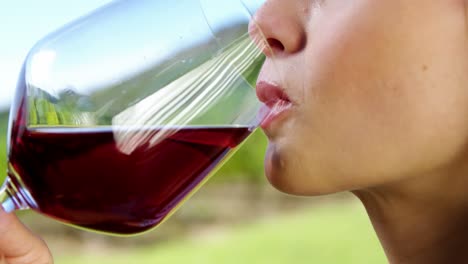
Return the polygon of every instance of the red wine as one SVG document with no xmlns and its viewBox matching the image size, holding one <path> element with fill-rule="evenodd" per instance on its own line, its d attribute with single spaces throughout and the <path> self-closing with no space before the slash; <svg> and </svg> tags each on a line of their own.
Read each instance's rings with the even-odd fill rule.
<svg viewBox="0 0 468 264">
<path fill-rule="evenodd" d="M 16 128 L 12 130 L 20 133 L 13 137 L 9 158 L 10 163 L 21 178 L 36 204 L 34 209 L 67 223 L 95 230 L 113 233 L 128 234 L 143 232 L 156 226 L 170 214 L 181 201 L 197 187 L 232 148 L 239 144 L 252 131 L 247 127 L 186 127 L 167 129 L 150 128 L 135 130 L 108 127 L 80 128 L 53 127 L 45 128 Z M 162 139 L 154 141 L 162 133 Z"/>
</svg>

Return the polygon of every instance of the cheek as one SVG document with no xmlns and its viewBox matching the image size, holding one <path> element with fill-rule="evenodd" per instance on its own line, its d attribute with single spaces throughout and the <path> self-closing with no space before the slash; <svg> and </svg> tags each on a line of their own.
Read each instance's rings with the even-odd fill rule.
<svg viewBox="0 0 468 264">
<path fill-rule="evenodd" d="M 267 157 L 267 172 L 270 182 L 280 190 L 296 194 L 317 195 L 342 191 L 360 189 L 423 174 L 453 165 L 464 151 L 467 141 L 468 129 L 465 117 L 468 113 L 466 109 L 467 102 L 462 103 L 434 93 L 426 95 L 411 93 L 405 95 L 382 93 L 381 96 L 357 93 L 342 95 L 338 101 L 324 93 L 316 105 L 310 105 L 294 118 L 288 122 L 283 136 L 271 143 Z M 450 104 L 449 109 L 445 103 Z"/>
<path fill-rule="evenodd" d="M 453 47 L 454 53 L 446 52 L 446 44 L 429 46 L 430 50 L 422 50 L 410 40 L 392 45 L 387 44 L 385 36 L 370 34 L 333 36 L 307 50 L 309 59 L 305 68 L 310 70 L 305 74 L 307 86 L 304 90 L 302 106 L 296 120 L 290 123 L 296 136 L 281 145 L 284 150 L 296 155 L 285 164 L 295 164 L 286 170 L 291 180 L 303 182 L 297 188 L 304 188 L 311 193 L 332 192 L 368 187 L 450 166 L 464 151 L 468 135 L 468 108 L 468 95 L 463 83 L 466 62 L 456 62 L 462 48 Z M 453 43 L 464 43 L 454 39 Z M 297 164 L 309 164 L 302 167 Z M 432 43 L 429 38 L 426 43 Z M 394 50 L 400 51 L 395 55 Z"/>
<path fill-rule="evenodd" d="M 306 95 L 306 101 L 296 124 L 296 130 L 302 140 L 292 139 L 288 142 L 295 145 L 297 153 L 304 149 L 300 156 L 305 158 L 303 163 L 310 164 L 307 173 L 311 179 L 325 187 L 333 186 L 337 189 L 332 191 L 355 189 L 415 175 L 448 166 L 459 157 L 465 147 L 468 135 L 467 108 L 468 104 L 467 97 L 462 85 L 445 77 L 439 80 L 424 80 L 403 74 L 398 77 L 393 76 L 386 76 L 380 80 L 365 78 L 366 69 L 361 76 L 356 72 L 360 67 L 354 67 L 352 73 L 356 79 L 346 73 L 351 70 L 335 67 L 339 71 L 323 79 L 328 82 L 320 87 L 312 87 Z M 328 182 L 322 183 L 323 178 Z"/>
</svg>

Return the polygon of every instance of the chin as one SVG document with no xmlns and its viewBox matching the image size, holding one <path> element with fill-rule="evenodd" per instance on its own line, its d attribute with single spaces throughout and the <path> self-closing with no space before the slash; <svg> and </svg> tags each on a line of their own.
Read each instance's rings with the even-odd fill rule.
<svg viewBox="0 0 468 264">
<path fill-rule="evenodd" d="M 282 179 L 267 177 L 270 183 L 274 188 L 281 192 L 292 195 L 297 196 L 318 196 L 327 195 L 340 192 L 339 190 L 334 190 L 323 188 L 316 188 L 318 187 L 311 188 L 306 185 L 299 183 L 296 181 L 289 181 L 286 179 Z"/>
<path fill-rule="evenodd" d="M 271 185 L 277 190 L 283 193 L 296 196 L 314 196 L 314 195 L 299 187 L 300 186 L 295 186 L 291 184 L 288 184 L 283 181 L 278 181 L 277 179 L 273 179 L 269 177 L 267 177 Z M 315 194 L 318 195 L 320 194 Z"/>
<path fill-rule="evenodd" d="M 312 181 L 313 177 L 308 178 L 306 174 L 291 173 L 278 170 L 270 170 L 266 169 L 266 176 L 270 184 L 276 189 L 281 192 L 292 195 L 299 196 L 318 196 L 327 195 L 344 191 L 340 189 L 329 185 L 326 185 L 323 180 Z"/>
<path fill-rule="evenodd" d="M 267 179 L 272 186 L 279 191 L 287 194 L 299 196 L 318 196 L 336 193 L 344 191 L 341 186 L 336 186 L 326 179 L 332 179 L 334 175 L 327 175 L 327 173 L 321 173 L 318 171 L 305 171 L 300 169 L 301 166 L 293 161 L 289 160 L 289 162 L 282 157 L 277 149 L 275 144 L 269 144 L 265 158 L 265 174 Z"/>
</svg>

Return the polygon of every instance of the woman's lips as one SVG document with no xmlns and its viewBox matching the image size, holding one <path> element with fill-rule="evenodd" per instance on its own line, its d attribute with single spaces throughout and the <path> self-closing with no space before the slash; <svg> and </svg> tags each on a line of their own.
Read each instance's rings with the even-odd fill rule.
<svg viewBox="0 0 468 264">
<path fill-rule="evenodd" d="M 265 103 L 264 104 L 259 111 L 258 116 L 260 121 L 260 125 L 263 129 L 267 129 L 271 124 L 273 122 L 279 118 L 284 114 L 291 108 L 292 104 L 288 97 L 280 87 L 276 85 L 266 82 L 261 81 L 257 83 L 256 92 L 257 96 L 261 102 Z"/>
</svg>

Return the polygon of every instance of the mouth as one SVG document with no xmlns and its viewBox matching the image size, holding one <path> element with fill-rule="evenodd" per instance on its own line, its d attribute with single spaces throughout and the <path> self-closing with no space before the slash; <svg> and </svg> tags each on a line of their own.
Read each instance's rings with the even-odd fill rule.
<svg viewBox="0 0 468 264">
<path fill-rule="evenodd" d="M 289 98 L 285 92 L 277 85 L 263 81 L 259 81 L 256 87 L 256 91 L 258 99 L 264 104 L 259 111 L 258 117 L 260 121 L 260 125 L 264 130 L 269 128 L 271 124 L 279 119 L 287 113 L 291 108 L 292 104 Z"/>
</svg>

